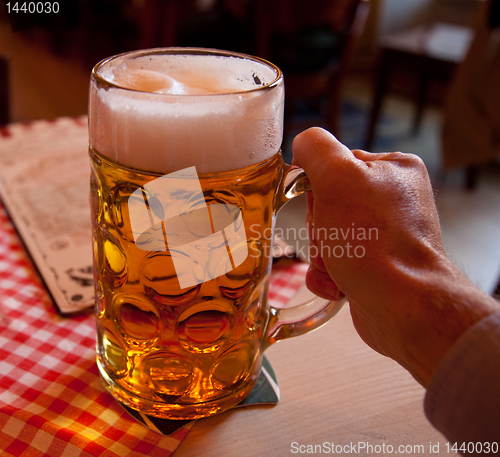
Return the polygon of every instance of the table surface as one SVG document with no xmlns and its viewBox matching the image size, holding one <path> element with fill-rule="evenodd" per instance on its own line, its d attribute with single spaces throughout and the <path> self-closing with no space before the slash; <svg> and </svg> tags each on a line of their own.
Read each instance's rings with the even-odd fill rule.
<svg viewBox="0 0 500 457">
<path fill-rule="evenodd" d="M 58 315 L 6 213 L 0 203 L 0 448 L 4 456 L 17 455 L 23 450 L 27 455 L 52 457 L 67 456 L 169 456 L 184 457 L 290 455 L 332 450 L 343 455 L 386 455 L 392 452 L 427 455 L 446 452 L 445 440 L 425 419 L 422 406 L 424 390 L 408 373 L 394 362 L 374 352 L 360 340 L 353 326 L 347 306 L 325 326 L 309 334 L 276 343 L 265 352 L 278 378 L 282 398 L 276 406 L 252 406 L 198 421 L 167 437 L 149 430 L 130 417 L 104 389 L 99 379 L 95 362 L 95 323 L 91 313 L 67 318 Z M 300 263 L 292 272 L 286 269 L 275 275 L 271 287 L 271 297 L 276 302 L 283 302 L 298 286 L 288 284 L 304 277 L 307 266 Z"/>
<path fill-rule="evenodd" d="M 469 27 L 439 22 L 424 24 L 390 34 L 382 37 L 381 42 L 381 48 L 388 50 L 393 50 L 452 63 L 460 63 L 464 58 L 473 37 L 473 30 Z"/>
<path fill-rule="evenodd" d="M 306 445 L 334 447 L 342 446 L 344 456 L 353 452 L 350 445 L 357 446 L 360 455 L 380 455 L 382 446 L 393 446 L 393 452 L 429 455 L 429 445 L 438 446 L 441 453 L 446 453 L 446 440 L 426 420 L 423 413 L 423 390 L 409 374 L 394 362 L 374 352 L 361 341 L 352 324 L 349 310 L 346 306 L 342 311 L 323 327 L 307 335 L 280 342 L 268 350 L 267 355 L 276 372 L 281 390 L 280 404 L 273 407 L 259 407 L 230 412 L 197 422 L 176 452 L 176 457 L 200 456 L 215 457 L 271 455 L 282 456 L 308 452 Z"/>
</svg>

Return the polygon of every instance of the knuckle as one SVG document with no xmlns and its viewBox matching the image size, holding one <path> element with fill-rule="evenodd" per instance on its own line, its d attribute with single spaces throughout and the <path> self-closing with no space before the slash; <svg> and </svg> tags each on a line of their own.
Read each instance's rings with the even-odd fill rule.
<svg viewBox="0 0 500 457">
<path fill-rule="evenodd" d="M 390 157 L 389 157 L 394 164 L 404 169 L 417 171 L 419 173 L 427 173 L 427 169 L 422 159 L 417 154 L 398 152 L 390 153 Z"/>
</svg>

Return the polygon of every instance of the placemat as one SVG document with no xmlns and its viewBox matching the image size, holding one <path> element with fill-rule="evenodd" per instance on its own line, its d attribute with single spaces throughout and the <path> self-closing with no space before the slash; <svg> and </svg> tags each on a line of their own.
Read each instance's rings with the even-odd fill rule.
<svg viewBox="0 0 500 457">
<path fill-rule="evenodd" d="M 0 203 L 0 448 L 6 457 L 24 455 L 47 457 L 77 456 L 94 457 L 113 457 L 170 456 L 189 432 L 193 423 L 187 424 L 167 437 L 153 431 L 132 418 L 105 390 L 100 380 L 95 360 L 95 317 L 90 313 L 64 317 L 57 312 L 18 236 L 4 208 Z M 274 306 L 283 306 L 290 296 L 294 295 L 303 281 L 307 264 L 293 262 L 284 267 L 277 267 L 271 278 L 270 301 Z"/>
</svg>

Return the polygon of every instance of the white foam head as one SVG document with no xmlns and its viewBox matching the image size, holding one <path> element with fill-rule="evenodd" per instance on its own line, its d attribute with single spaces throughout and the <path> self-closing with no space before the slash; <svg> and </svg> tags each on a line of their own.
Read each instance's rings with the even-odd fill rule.
<svg viewBox="0 0 500 457">
<path fill-rule="evenodd" d="M 91 144 L 100 153 L 127 166 L 144 170 L 165 173 L 195 166 L 198 173 L 210 173 L 240 169 L 260 162 L 274 155 L 280 147 L 282 141 L 284 90 L 283 81 L 278 70 L 260 60 L 226 55 L 207 55 L 205 50 L 197 54 L 166 49 L 134 52 L 112 58 L 97 65 L 92 75 L 89 107 Z"/>
</svg>

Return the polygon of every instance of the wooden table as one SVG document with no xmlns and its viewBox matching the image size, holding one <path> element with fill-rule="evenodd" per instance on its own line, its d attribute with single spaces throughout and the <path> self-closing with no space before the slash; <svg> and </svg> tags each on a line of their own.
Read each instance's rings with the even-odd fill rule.
<svg viewBox="0 0 500 457">
<path fill-rule="evenodd" d="M 430 83 L 434 80 L 448 81 L 452 76 L 458 65 L 464 58 L 469 46 L 472 35 L 472 30 L 466 27 L 443 23 L 421 25 L 383 37 L 380 46 L 380 57 L 373 95 L 372 105 L 364 147 L 367 150 L 371 150 L 375 139 L 377 122 L 382 108 L 383 101 L 388 90 L 391 79 L 396 70 L 402 68 L 416 75 L 418 86 L 415 93 L 415 113 L 413 121 L 413 133 L 417 133 L 419 128 L 427 98 Z"/>
<path fill-rule="evenodd" d="M 423 413 L 424 390 L 407 372 L 394 362 L 376 353 L 363 343 L 354 329 L 348 307 L 344 309 L 327 324 L 313 333 L 277 343 L 266 352 L 276 372 L 281 391 L 280 403 L 273 407 L 255 407 L 232 411 L 197 422 L 175 453 L 175 457 L 211 457 L 282 456 L 307 454 L 307 445 L 327 446 L 327 450 L 342 445 L 341 455 L 355 454 L 350 444 L 359 452 L 355 455 L 389 455 L 392 446 L 393 453 L 416 455 L 430 455 L 429 445 L 446 455 L 446 439 L 428 423 Z M 384 444 L 389 452 L 383 452 Z"/>
</svg>

